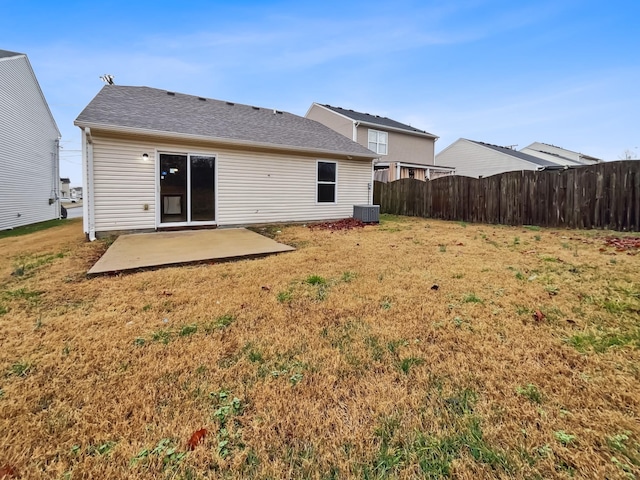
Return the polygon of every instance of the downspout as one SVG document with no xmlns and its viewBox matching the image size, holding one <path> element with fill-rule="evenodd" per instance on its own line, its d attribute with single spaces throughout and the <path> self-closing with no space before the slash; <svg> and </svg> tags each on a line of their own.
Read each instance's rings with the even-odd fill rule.
<svg viewBox="0 0 640 480">
<path fill-rule="evenodd" d="M 373 205 L 373 194 L 374 190 L 375 174 L 375 164 L 377 159 L 372 159 L 371 164 L 371 181 L 369 190 L 368 195 L 368 203 L 369 205 Z"/>
<path fill-rule="evenodd" d="M 360 122 L 354 121 L 353 124 L 353 136 L 352 140 L 357 143 L 357 129 L 360 124 Z"/>
<path fill-rule="evenodd" d="M 400 162 L 397 162 L 396 165 L 396 180 L 400 180 L 401 170 L 401 166 Z"/>
<path fill-rule="evenodd" d="M 61 212 L 59 194 L 60 177 L 59 176 L 59 160 L 60 136 L 54 141 L 53 164 L 53 179 L 52 190 L 50 198 L 54 201 L 49 204 L 53 204 L 55 209 L 56 214 L 55 217 L 59 219 L 61 218 Z"/>
<path fill-rule="evenodd" d="M 83 218 L 84 230 L 89 241 L 96 241 L 95 230 L 94 192 L 93 149 L 93 140 L 91 134 L 90 128 L 86 127 L 83 132 L 82 138 L 83 148 L 83 190 Z"/>
</svg>

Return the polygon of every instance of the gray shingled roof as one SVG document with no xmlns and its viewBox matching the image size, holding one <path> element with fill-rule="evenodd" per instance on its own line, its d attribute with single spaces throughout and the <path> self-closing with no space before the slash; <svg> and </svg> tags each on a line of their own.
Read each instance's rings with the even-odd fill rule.
<svg viewBox="0 0 640 480">
<path fill-rule="evenodd" d="M 22 55 L 24 54 L 5 50 L 0 49 L 0 58 L 4 58 L 18 56 Z"/>
<path fill-rule="evenodd" d="M 207 137 L 213 140 L 233 143 L 244 142 L 257 146 L 342 154 L 375 159 L 378 155 L 344 136 L 315 121 L 289 113 L 184 94 L 146 87 L 106 85 L 74 121 L 75 125 L 106 128 L 113 127 L 139 129 L 148 131 L 172 133 L 182 135 Z"/>
<path fill-rule="evenodd" d="M 388 118 L 366 113 L 357 112 L 353 110 L 333 106 L 326 104 L 321 106 L 323 106 L 335 112 L 357 121 L 364 122 L 371 124 L 378 125 L 382 127 L 389 127 L 407 131 L 409 132 L 425 134 L 431 136 L 436 137 L 436 135 L 430 133 L 396 121 Z"/>
<path fill-rule="evenodd" d="M 556 163 L 546 160 L 524 153 L 511 149 L 511 148 L 494 145 L 472 140 L 468 140 L 477 144 L 514 157 L 543 167 L 551 167 L 564 168 L 564 165 L 560 165 Z"/>
</svg>

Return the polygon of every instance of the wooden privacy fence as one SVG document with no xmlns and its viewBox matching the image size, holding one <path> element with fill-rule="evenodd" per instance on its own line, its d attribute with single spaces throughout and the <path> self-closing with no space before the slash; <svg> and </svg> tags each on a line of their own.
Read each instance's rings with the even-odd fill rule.
<svg viewBox="0 0 640 480">
<path fill-rule="evenodd" d="M 588 229 L 594 228 L 624 231 L 640 231 L 640 161 L 610 162 L 564 170 L 510 172 L 479 179 L 457 176 L 449 176 L 426 182 L 413 179 L 404 179 L 388 183 L 374 182 L 374 203 L 379 205 L 382 213 L 472 222 L 514 225 L 531 225 Z"/>
</svg>

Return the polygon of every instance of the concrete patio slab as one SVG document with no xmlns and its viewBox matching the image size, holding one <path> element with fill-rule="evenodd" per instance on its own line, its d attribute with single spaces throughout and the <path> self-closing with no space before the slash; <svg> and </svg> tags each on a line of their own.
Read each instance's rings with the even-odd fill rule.
<svg viewBox="0 0 640 480">
<path fill-rule="evenodd" d="M 214 260 L 226 260 L 291 251 L 295 249 L 243 228 L 231 228 L 227 229 L 199 230 L 120 235 L 93 267 L 88 271 L 89 275 L 117 272 L 135 269 Z"/>
</svg>

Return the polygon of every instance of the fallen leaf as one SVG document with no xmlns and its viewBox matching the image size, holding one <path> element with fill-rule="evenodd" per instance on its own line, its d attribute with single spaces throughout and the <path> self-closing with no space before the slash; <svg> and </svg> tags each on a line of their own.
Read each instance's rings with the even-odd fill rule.
<svg viewBox="0 0 640 480">
<path fill-rule="evenodd" d="M 18 474 L 16 469 L 12 466 L 7 464 L 7 465 L 2 466 L 0 469 L 0 480 L 3 480 L 11 478 L 18 478 Z"/>
<path fill-rule="evenodd" d="M 542 321 L 545 317 L 545 316 L 540 310 L 536 310 L 533 315 L 534 320 L 538 321 Z"/>
<path fill-rule="evenodd" d="M 464 246 L 464 243 L 460 242 L 455 245 L 459 246 Z"/>
<path fill-rule="evenodd" d="M 198 444 L 202 442 L 207 434 L 207 430 L 204 428 L 194 432 L 190 438 L 187 445 L 189 450 L 194 450 L 194 449 Z"/>
<path fill-rule="evenodd" d="M 268 285 L 264 285 L 260 288 L 264 291 L 270 291 L 271 289 L 272 288 Z"/>
<path fill-rule="evenodd" d="M 576 323 L 577 322 L 571 319 L 566 319 L 566 322 L 570 324 L 575 325 Z"/>
<path fill-rule="evenodd" d="M 161 295 L 167 296 L 171 296 L 174 294 L 171 292 L 167 291 L 163 291 Z"/>
<path fill-rule="evenodd" d="M 432 284 L 431 290 L 437 291 L 439 288 L 440 287 L 436 284 L 434 284 L 433 286 Z"/>
<path fill-rule="evenodd" d="M 329 222 L 319 223 L 308 225 L 311 230 L 319 229 L 322 230 L 348 230 L 356 228 L 361 228 L 367 225 L 367 224 L 357 219 L 353 218 L 347 218 L 334 222 Z"/>
</svg>

